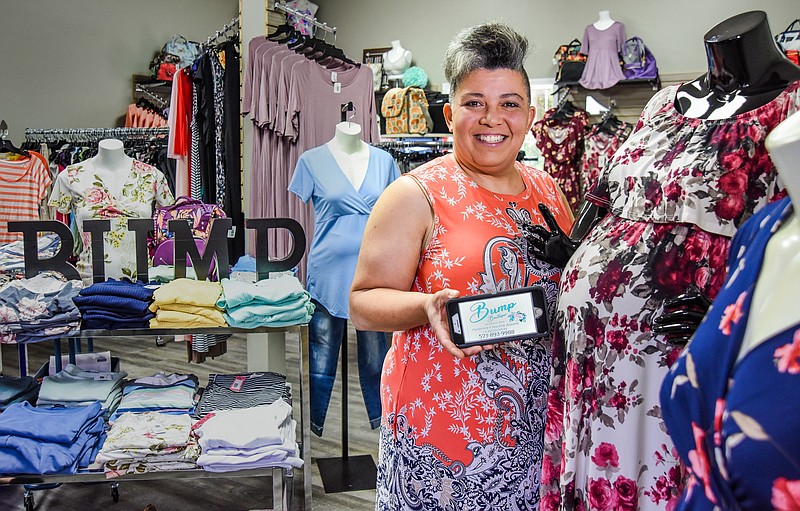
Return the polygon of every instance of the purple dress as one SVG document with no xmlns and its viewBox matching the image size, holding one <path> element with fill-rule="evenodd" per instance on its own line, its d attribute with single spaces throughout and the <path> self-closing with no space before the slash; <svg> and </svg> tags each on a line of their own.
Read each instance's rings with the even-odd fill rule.
<svg viewBox="0 0 800 511">
<path fill-rule="evenodd" d="M 615 21 L 611 26 L 603 30 L 598 30 L 592 23 L 585 28 L 581 52 L 587 55 L 587 61 L 581 78 L 578 82 L 587 89 L 604 89 L 612 87 L 619 81 L 625 79 L 620 62 L 620 53 L 626 39 L 625 27 L 622 23 Z"/>
</svg>

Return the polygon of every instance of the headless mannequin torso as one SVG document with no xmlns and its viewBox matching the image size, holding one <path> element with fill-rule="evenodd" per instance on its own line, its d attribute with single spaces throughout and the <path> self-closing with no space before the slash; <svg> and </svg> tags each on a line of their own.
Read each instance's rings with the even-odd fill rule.
<svg viewBox="0 0 800 511">
<path fill-rule="evenodd" d="M 360 138 L 361 128 L 359 124 L 351 122 L 341 122 L 336 125 L 334 138 L 326 144 L 340 168 L 355 189 L 359 190 L 364 179 L 369 165 L 369 145 Z"/>
<path fill-rule="evenodd" d="M 750 11 L 725 20 L 708 31 L 704 37 L 708 63 L 708 73 L 681 86 L 676 96 L 675 105 L 679 112 L 688 117 L 707 119 L 725 119 L 755 109 L 774 99 L 789 85 L 800 78 L 800 69 L 785 57 L 775 44 L 765 13 L 761 11 Z"/>
<path fill-rule="evenodd" d="M 412 55 L 410 51 L 402 47 L 399 40 L 395 40 L 391 42 L 392 48 L 383 55 L 383 66 L 389 80 L 401 79 L 404 72 L 410 67 L 412 59 Z"/>
<path fill-rule="evenodd" d="M 593 23 L 594 27 L 599 30 L 605 30 L 609 28 L 615 21 L 610 17 L 610 11 L 606 10 L 601 10 L 598 14 L 598 20 Z"/>
<path fill-rule="evenodd" d="M 757 346 L 775 335 L 800 322 L 800 312 L 796 306 L 800 301 L 800 289 L 797 285 L 800 280 L 800 216 L 796 205 L 795 210 L 768 242 L 764 257 L 763 263 L 753 295 L 749 317 L 739 357 L 740 358 Z M 768 135 L 765 144 L 794 204 L 800 204 L 800 174 L 797 170 L 797 163 L 800 159 L 800 113 L 795 113 L 780 124 Z"/>
<path fill-rule="evenodd" d="M 130 172 L 133 159 L 125 154 L 123 141 L 115 139 L 103 139 L 98 144 L 98 154 L 91 159 L 93 171 L 102 181 L 108 190 L 112 193 L 114 197 L 118 197 L 123 187 Z"/>
</svg>

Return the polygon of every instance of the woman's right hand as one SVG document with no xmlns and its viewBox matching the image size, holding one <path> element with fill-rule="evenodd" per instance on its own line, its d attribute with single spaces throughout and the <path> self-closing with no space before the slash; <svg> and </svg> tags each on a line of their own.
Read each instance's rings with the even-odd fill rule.
<svg viewBox="0 0 800 511">
<path fill-rule="evenodd" d="M 444 289 L 430 295 L 424 306 L 424 309 L 427 316 L 433 332 L 443 347 L 451 354 L 459 359 L 479 353 L 482 351 L 493 349 L 494 345 L 476 346 L 467 347 L 462 349 L 456 346 L 451 339 L 446 314 L 446 302 L 452 298 L 459 296 L 459 292 L 451 289 Z"/>
</svg>

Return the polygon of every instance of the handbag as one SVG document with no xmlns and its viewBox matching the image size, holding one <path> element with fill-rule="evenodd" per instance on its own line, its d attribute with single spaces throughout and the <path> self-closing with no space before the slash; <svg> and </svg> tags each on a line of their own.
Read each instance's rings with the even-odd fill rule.
<svg viewBox="0 0 800 511">
<path fill-rule="evenodd" d="M 154 79 L 170 81 L 177 70 L 190 65 L 201 55 L 202 47 L 199 43 L 190 41 L 180 34 L 176 34 L 165 43 L 160 51 L 152 60 L 149 67 Z"/>
<path fill-rule="evenodd" d="M 784 53 L 791 51 L 800 51 L 800 19 L 796 19 L 783 31 L 775 35 L 775 40 Z"/>
<path fill-rule="evenodd" d="M 652 53 L 641 38 L 635 36 L 626 40 L 623 46 L 621 56 L 623 63 L 623 71 L 626 79 L 656 79 L 658 76 L 657 62 Z"/>
<path fill-rule="evenodd" d="M 430 116 L 428 103 L 423 89 L 416 87 L 405 87 L 403 88 L 391 88 L 384 96 L 381 103 L 381 113 L 386 120 L 386 134 L 413 134 L 426 135 L 432 128 L 433 122 Z"/>
<path fill-rule="evenodd" d="M 218 204 L 206 204 L 199 200 L 186 196 L 180 196 L 173 205 L 157 208 L 154 214 L 154 235 L 151 247 L 155 248 L 174 235 L 168 228 L 169 220 L 184 219 L 191 223 L 192 236 L 206 240 L 211 228 L 211 220 L 215 218 L 225 218 L 226 214 Z"/>
<path fill-rule="evenodd" d="M 587 57 L 584 53 L 580 53 L 581 44 L 580 40 L 576 38 L 566 44 L 560 45 L 553 56 L 553 60 L 557 67 L 556 76 L 555 80 L 556 84 L 567 83 L 574 83 L 579 81 L 583 73 Z"/>
</svg>

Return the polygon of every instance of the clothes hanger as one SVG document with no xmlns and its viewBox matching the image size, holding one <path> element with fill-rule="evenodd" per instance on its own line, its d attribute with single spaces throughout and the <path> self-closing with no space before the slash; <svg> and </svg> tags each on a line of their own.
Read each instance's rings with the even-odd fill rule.
<svg viewBox="0 0 800 511">
<path fill-rule="evenodd" d="M 11 141 L 6 138 L 8 134 L 8 126 L 5 120 L 0 120 L 0 153 L 9 153 L 21 155 L 25 157 L 30 157 L 30 153 L 13 145 Z"/>
</svg>

